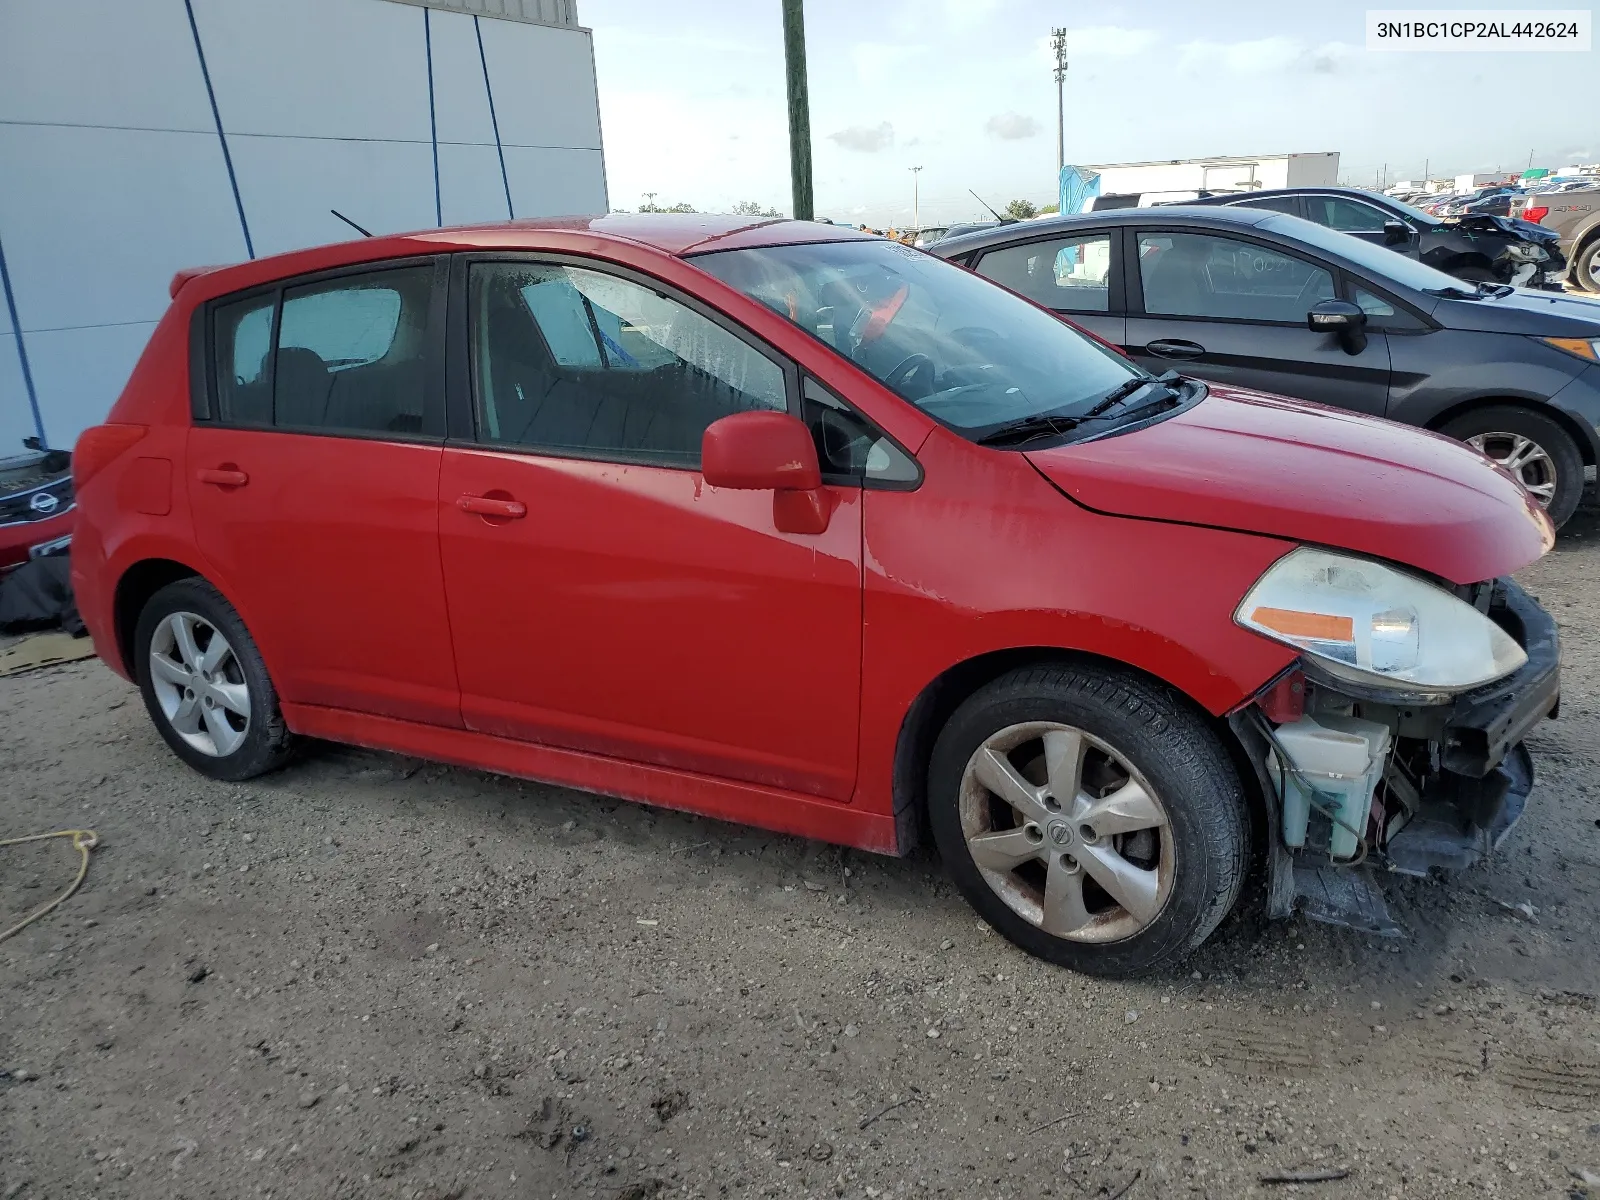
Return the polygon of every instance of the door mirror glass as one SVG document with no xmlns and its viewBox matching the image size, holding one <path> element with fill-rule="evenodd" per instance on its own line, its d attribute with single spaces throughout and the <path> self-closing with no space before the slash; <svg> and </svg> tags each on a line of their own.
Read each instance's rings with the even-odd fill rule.
<svg viewBox="0 0 1600 1200">
<path fill-rule="evenodd" d="M 702 474 L 707 484 L 716 487 L 743 490 L 813 490 L 821 487 L 820 467 L 815 444 L 804 423 L 794 416 L 777 412 L 745 412 L 726 416 L 712 423 L 704 432 L 701 453 Z"/>
<path fill-rule="evenodd" d="M 1384 233 L 1384 241 L 1386 245 L 1393 245 L 1402 244 L 1409 240 L 1410 228 L 1403 222 L 1391 219 L 1385 222 L 1383 227 Z"/>
</svg>

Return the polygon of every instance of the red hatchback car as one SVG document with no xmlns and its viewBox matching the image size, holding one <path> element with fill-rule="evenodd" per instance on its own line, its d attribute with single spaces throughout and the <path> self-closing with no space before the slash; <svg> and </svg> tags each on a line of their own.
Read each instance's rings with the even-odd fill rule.
<svg viewBox="0 0 1600 1200">
<path fill-rule="evenodd" d="M 197 771 L 235 781 L 282 765 L 297 733 L 513 774 L 889 853 L 906 853 L 926 831 L 983 918 L 1027 951 L 1083 970 L 1124 974 L 1178 958 L 1208 937 L 1255 874 L 1278 915 L 1292 907 L 1380 932 L 1390 927 L 1368 869 L 1460 867 L 1493 850 L 1520 814 L 1533 780 L 1522 737 L 1557 705 L 1559 666 L 1553 623 L 1507 576 L 1551 547 L 1551 525 L 1519 485 L 1461 444 L 1379 420 L 1142 371 L 1118 353 L 1010 292 L 915 249 L 822 224 L 640 215 L 511 224 L 368 239 L 177 277 L 173 301 L 106 424 L 84 433 L 74 456 L 80 517 L 71 555 L 79 603 L 103 659 L 138 684 L 161 735 Z"/>
</svg>

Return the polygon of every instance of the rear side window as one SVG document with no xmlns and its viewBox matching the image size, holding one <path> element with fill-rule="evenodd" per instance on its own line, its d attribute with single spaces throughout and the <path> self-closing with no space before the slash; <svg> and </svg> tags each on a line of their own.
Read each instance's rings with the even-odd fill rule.
<svg viewBox="0 0 1600 1200">
<path fill-rule="evenodd" d="M 1105 312 L 1109 307 L 1108 283 L 1111 263 L 1111 236 L 1107 233 L 1039 241 L 992 251 L 983 255 L 976 268 L 978 274 L 999 283 L 1049 308 L 1066 311 Z"/>
<path fill-rule="evenodd" d="M 276 307 L 275 296 L 268 295 L 221 306 L 215 311 L 214 324 L 216 345 L 217 387 L 221 420 L 230 423 L 266 425 L 272 420 L 272 385 L 269 360 L 273 339 L 273 325 Z"/>
<path fill-rule="evenodd" d="M 219 416 L 222 422 L 300 430 L 380 435 L 421 433 L 423 429 L 428 375 L 430 310 L 433 294 L 434 266 L 422 265 L 347 275 L 217 307 L 213 322 Z"/>
</svg>

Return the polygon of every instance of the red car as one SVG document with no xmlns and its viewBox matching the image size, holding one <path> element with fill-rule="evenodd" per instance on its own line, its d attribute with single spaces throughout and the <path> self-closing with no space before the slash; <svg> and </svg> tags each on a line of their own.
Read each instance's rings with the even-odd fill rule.
<svg viewBox="0 0 1600 1200">
<path fill-rule="evenodd" d="M 46 451 L 0 460 L 0 577 L 35 557 L 62 552 L 69 545 L 76 514 L 68 454 Z"/>
<path fill-rule="evenodd" d="M 1552 621 L 1507 577 L 1551 547 L 1551 524 L 1521 486 L 1464 445 L 1379 420 L 1140 370 L 1117 352 L 1002 288 L 913 249 L 825 224 L 632 214 L 381 237 L 186 275 L 107 424 L 85 432 L 74 455 L 80 517 L 72 552 L 78 602 L 104 660 L 135 682 L 175 754 L 207 776 L 238 781 L 281 765 L 301 734 L 499 771 L 894 854 L 928 834 L 981 916 L 1027 951 L 1083 970 L 1124 974 L 1179 957 L 1207 938 L 1256 872 L 1277 914 L 1298 902 L 1315 915 L 1386 930 L 1371 864 L 1422 873 L 1487 854 L 1520 814 L 1532 780 L 1523 735 L 1556 707 L 1559 669 Z"/>
</svg>

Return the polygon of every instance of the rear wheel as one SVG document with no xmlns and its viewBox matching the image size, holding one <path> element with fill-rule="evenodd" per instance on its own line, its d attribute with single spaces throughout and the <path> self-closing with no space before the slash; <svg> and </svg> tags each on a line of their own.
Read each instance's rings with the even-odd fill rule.
<svg viewBox="0 0 1600 1200">
<path fill-rule="evenodd" d="M 1519 480 L 1547 511 L 1558 528 L 1570 518 L 1580 502 L 1585 482 L 1582 457 L 1575 441 L 1553 418 L 1531 409 L 1506 404 L 1474 410 L 1444 425 L 1441 432 L 1469 443 Z"/>
<path fill-rule="evenodd" d="M 1248 848 L 1246 808 L 1236 772 L 1216 737 L 1174 692 L 1136 676 L 1102 666 L 1058 666 L 1018 669 L 983 688 L 957 709 L 936 743 L 929 776 L 930 819 L 936 843 L 956 883 L 984 920 L 1022 949 L 1047 961 L 1103 976 L 1125 976 L 1177 961 L 1203 942 L 1232 907 L 1244 878 Z"/>
<path fill-rule="evenodd" d="M 164 739 L 179 757 L 199 772 L 213 778 L 235 781 L 260 775 L 281 765 L 289 757 L 292 737 L 283 720 L 277 696 L 255 643 L 235 610 L 212 586 L 197 578 L 185 578 L 163 588 L 150 599 L 139 617 L 134 644 L 138 680 L 147 709 Z"/>
<path fill-rule="evenodd" d="M 1579 251 L 1575 257 L 1571 274 L 1571 278 L 1575 285 L 1584 290 L 1593 293 L 1600 293 L 1600 237 L 1597 237 Z"/>
</svg>

